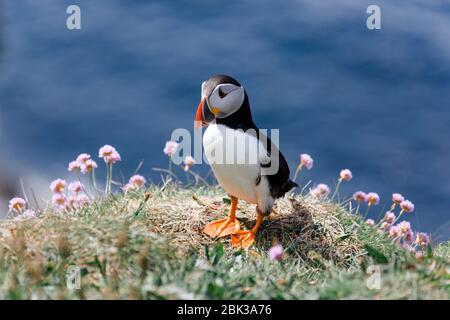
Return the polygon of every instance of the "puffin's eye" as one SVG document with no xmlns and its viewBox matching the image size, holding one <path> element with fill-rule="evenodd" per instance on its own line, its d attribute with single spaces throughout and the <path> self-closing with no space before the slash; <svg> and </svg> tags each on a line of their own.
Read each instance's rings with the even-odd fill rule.
<svg viewBox="0 0 450 320">
<path fill-rule="evenodd" d="M 224 92 L 223 92 L 221 88 L 219 87 L 218 93 L 220 98 L 222 99 L 228 94 Z"/>
</svg>

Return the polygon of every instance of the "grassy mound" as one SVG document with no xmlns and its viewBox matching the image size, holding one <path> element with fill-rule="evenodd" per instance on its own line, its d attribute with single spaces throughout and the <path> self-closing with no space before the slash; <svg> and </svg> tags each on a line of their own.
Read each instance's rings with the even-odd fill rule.
<svg viewBox="0 0 450 320">
<path fill-rule="evenodd" d="M 441 244 L 420 260 L 399 247 L 384 235 L 338 204 L 318 200 L 309 196 L 289 196 L 277 202 L 272 215 L 263 224 L 254 247 L 247 251 L 235 250 L 230 247 L 229 240 L 214 241 L 200 232 L 207 222 L 226 216 L 228 208 L 226 194 L 214 188 L 184 189 L 168 184 L 162 190 L 154 186 L 145 191 L 131 192 L 99 200 L 81 210 L 58 214 L 49 210 L 42 213 L 40 217 L 26 220 L 9 220 L 0 222 L 0 299 L 54 299 L 58 298 L 103 299 L 115 298 L 146 299 L 192 299 L 266 299 L 405 298 L 448 299 L 450 293 L 449 260 L 450 244 Z M 254 224 L 255 212 L 253 207 L 241 202 L 238 206 L 238 217 L 248 229 Z M 275 243 L 281 243 L 285 249 L 285 257 L 280 261 L 270 261 L 266 251 Z M 373 277 L 369 271 L 374 270 L 380 270 L 381 283 L 378 289 L 368 285 Z M 67 285 L 69 279 L 79 271 L 81 281 L 79 289 Z"/>
</svg>

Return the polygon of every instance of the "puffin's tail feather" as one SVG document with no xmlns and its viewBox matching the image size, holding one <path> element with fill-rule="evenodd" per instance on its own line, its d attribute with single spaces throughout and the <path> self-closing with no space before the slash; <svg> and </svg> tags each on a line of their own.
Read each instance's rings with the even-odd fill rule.
<svg viewBox="0 0 450 320">
<path fill-rule="evenodd" d="M 280 197 L 282 197 L 288 192 L 292 189 L 299 186 L 298 185 L 298 184 L 291 180 L 289 180 L 283 184 L 280 189 L 280 191 L 277 198 Z"/>
<path fill-rule="evenodd" d="M 288 190 L 285 192 L 287 192 L 294 188 L 299 187 L 299 185 L 295 182 L 291 180 L 288 180 L 287 185 Z"/>
</svg>

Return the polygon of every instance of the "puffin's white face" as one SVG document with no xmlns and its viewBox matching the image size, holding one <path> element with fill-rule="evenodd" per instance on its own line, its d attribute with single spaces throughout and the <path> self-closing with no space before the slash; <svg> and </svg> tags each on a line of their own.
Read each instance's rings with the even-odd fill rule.
<svg viewBox="0 0 450 320">
<path fill-rule="evenodd" d="M 208 97 L 206 96 L 205 89 L 205 82 L 203 82 L 202 87 L 202 99 L 206 99 L 209 108 L 216 118 L 224 118 L 230 115 L 235 112 L 241 107 L 243 102 L 245 98 L 245 92 L 243 87 L 232 84 L 226 83 L 217 85 Z"/>
<path fill-rule="evenodd" d="M 246 98 L 246 94 L 244 89 L 238 81 L 227 75 L 216 75 L 202 83 L 201 101 L 197 109 L 195 117 L 195 127 L 205 126 L 218 118 L 225 118 L 231 115 L 240 109 Z"/>
</svg>

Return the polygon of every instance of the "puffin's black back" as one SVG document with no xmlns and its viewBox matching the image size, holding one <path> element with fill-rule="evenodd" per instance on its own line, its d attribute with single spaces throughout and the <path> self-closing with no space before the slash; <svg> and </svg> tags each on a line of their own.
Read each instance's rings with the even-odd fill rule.
<svg viewBox="0 0 450 320">
<path fill-rule="evenodd" d="M 276 146 L 273 145 L 269 137 L 266 137 L 267 145 L 267 150 L 270 156 L 272 156 L 272 152 L 278 152 L 279 157 L 279 168 L 276 174 L 266 176 L 269 182 L 271 194 L 274 199 L 282 197 L 293 188 L 298 186 L 296 183 L 289 179 L 290 173 L 289 167 L 283 155 Z M 216 118 L 216 123 L 224 125 L 231 129 L 241 129 L 245 131 L 252 129 L 256 131 L 258 139 L 260 139 L 260 134 L 259 130 L 253 121 L 249 103 L 249 99 L 247 94 L 245 91 L 245 97 L 241 107 L 235 112 L 224 118 Z M 217 85 L 225 83 L 230 83 L 238 86 L 242 86 L 238 81 L 231 77 L 226 75 L 216 75 L 208 80 L 204 89 L 208 97 Z M 266 167 L 270 167 L 270 163 L 261 166 Z"/>
</svg>

